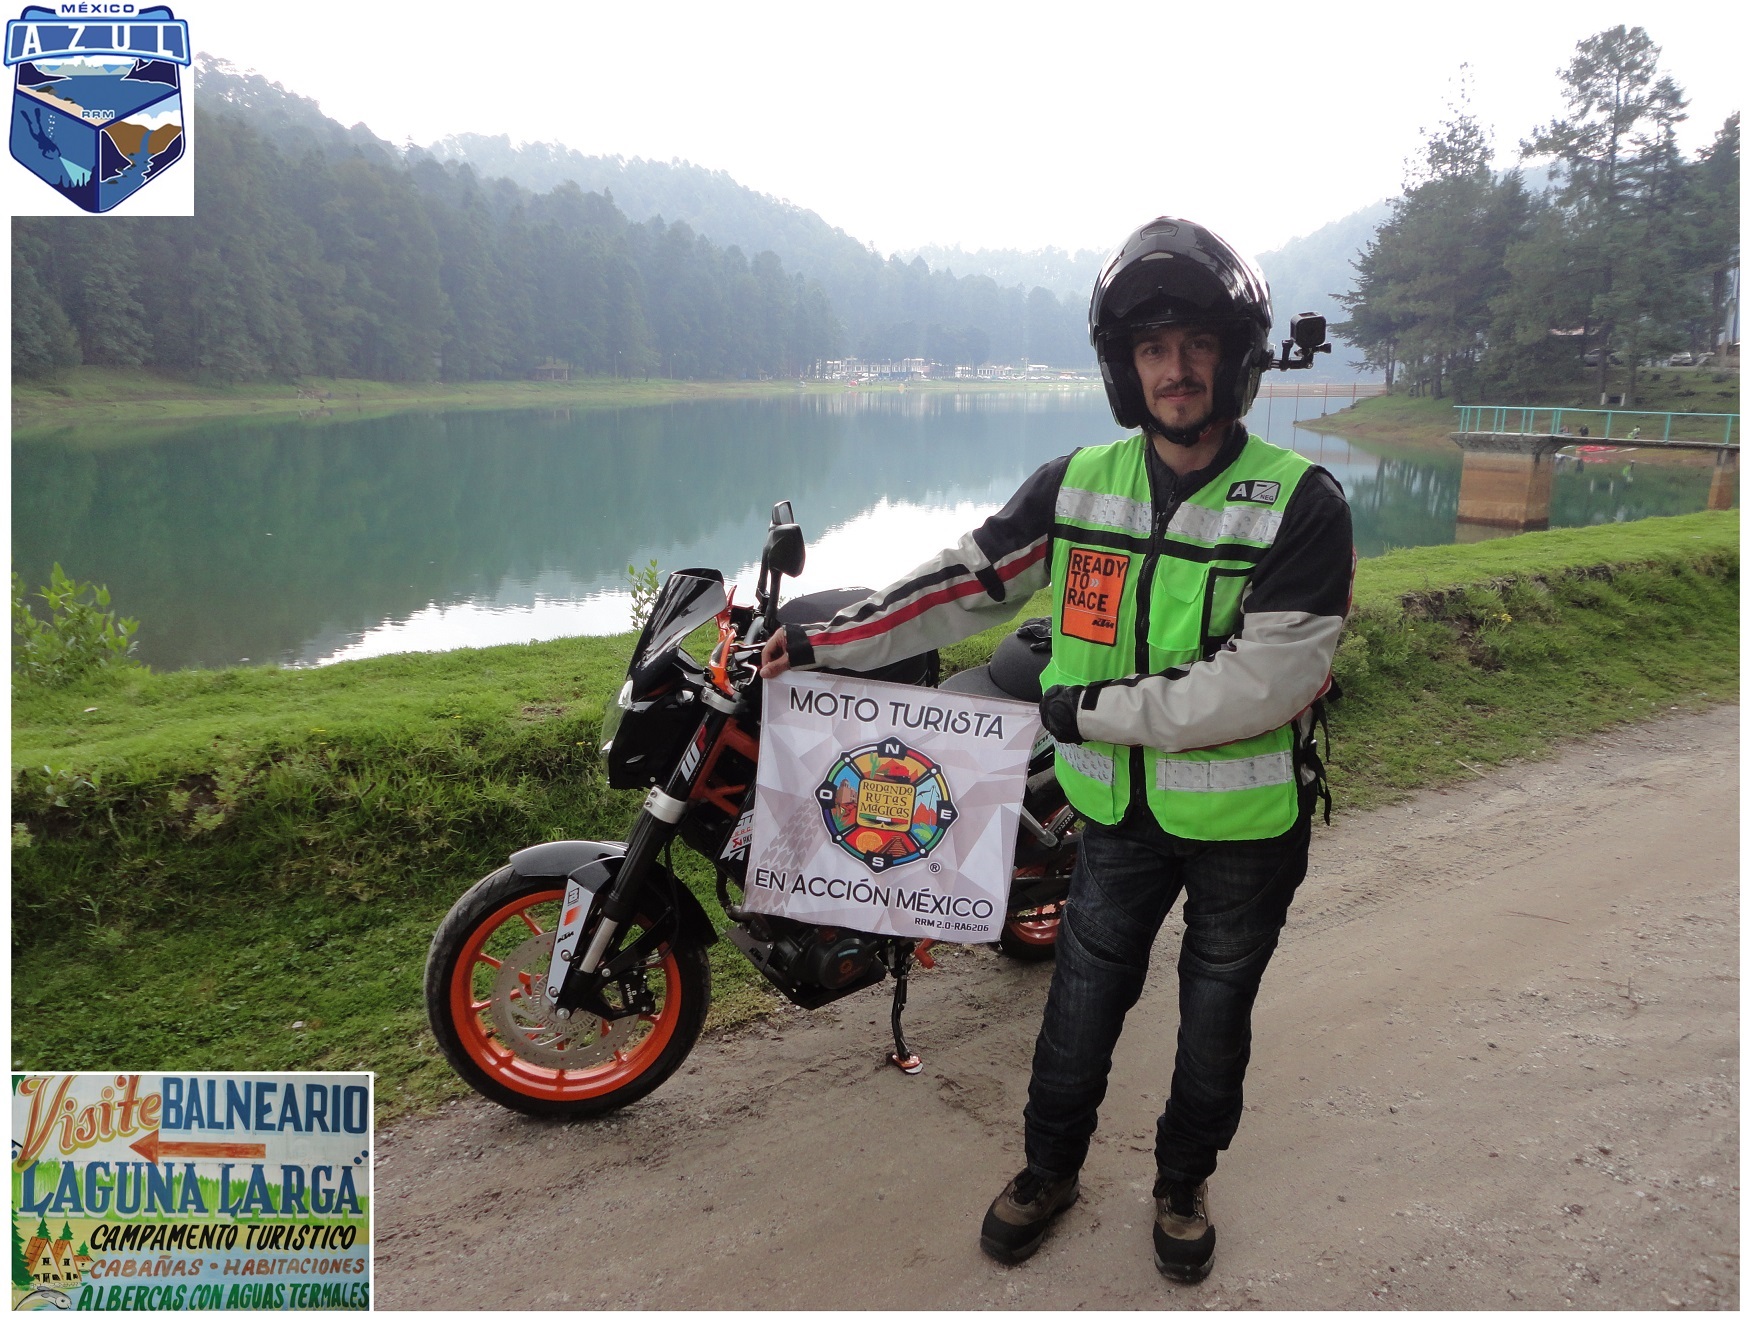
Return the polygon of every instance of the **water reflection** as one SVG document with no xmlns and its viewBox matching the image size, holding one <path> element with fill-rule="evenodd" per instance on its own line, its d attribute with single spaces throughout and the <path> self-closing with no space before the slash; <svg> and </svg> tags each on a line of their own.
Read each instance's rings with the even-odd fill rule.
<svg viewBox="0 0 1751 1324">
<path fill-rule="evenodd" d="M 718 566 L 748 587 L 772 501 L 791 497 L 811 545 L 801 589 L 887 581 L 1000 506 L 1033 467 L 1072 448 L 1111 440 L 1116 432 L 1101 393 L 835 395 L 593 411 L 413 414 L 355 422 L 214 423 L 123 447 L 90 432 L 69 431 L 14 444 L 13 566 L 38 585 L 56 559 L 74 576 L 109 584 L 120 609 L 143 620 L 141 655 L 155 668 L 273 662 L 300 665 L 376 653 L 516 641 L 625 628 L 627 565 Z M 1360 554 L 1454 539 L 1460 453 L 1383 454 L 1333 436 L 1295 429 L 1294 400 L 1261 401 L 1251 426 L 1328 466 L 1350 493 Z M 1570 525 L 1703 508 L 1709 473 L 1638 465 L 1630 476 L 1592 465 L 1556 476 L 1551 522 Z"/>
</svg>

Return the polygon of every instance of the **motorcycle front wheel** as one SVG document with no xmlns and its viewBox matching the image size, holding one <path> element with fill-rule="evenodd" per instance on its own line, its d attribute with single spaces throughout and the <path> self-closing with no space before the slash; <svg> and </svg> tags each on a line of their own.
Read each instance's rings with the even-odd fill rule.
<svg viewBox="0 0 1751 1324">
<path fill-rule="evenodd" d="M 543 996 L 565 884 L 562 878 L 526 878 L 507 867 L 476 884 L 454 905 L 434 936 L 427 962 L 425 988 L 428 1015 L 440 1050 L 460 1077 L 482 1095 L 508 1108 L 536 1116 L 576 1118 L 617 1110 L 653 1091 L 681 1065 L 697 1041 L 710 999 L 709 957 L 701 944 L 667 940 L 603 991 L 605 1000 L 621 1014 L 608 1018 L 582 1009 L 561 1021 Z M 612 950 L 623 950 L 648 928 L 649 917 L 636 914 Z"/>
</svg>

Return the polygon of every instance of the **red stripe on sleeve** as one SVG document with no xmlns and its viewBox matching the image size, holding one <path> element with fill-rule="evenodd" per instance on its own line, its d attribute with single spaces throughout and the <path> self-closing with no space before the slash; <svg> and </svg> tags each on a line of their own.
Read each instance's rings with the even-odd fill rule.
<svg viewBox="0 0 1751 1324">
<path fill-rule="evenodd" d="M 986 591 L 976 579 L 969 578 L 926 595 L 888 615 L 838 630 L 811 636 L 810 643 L 817 649 L 823 646 L 832 647 L 877 636 L 937 606 Z M 1000 578 L 1008 581 L 1044 557 L 1050 544 L 1050 539 L 1041 539 L 1039 543 L 1024 556 L 1019 557 L 997 572 Z"/>
</svg>

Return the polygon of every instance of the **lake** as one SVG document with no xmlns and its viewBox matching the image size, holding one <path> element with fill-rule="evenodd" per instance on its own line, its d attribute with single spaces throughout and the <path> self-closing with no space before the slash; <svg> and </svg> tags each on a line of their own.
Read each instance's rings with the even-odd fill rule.
<svg viewBox="0 0 1751 1324">
<path fill-rule="evenodd" d="M 715 566 L 750 590 L 772 502 L 789 497 L 809 543 L 808 565 L 794 592 L 851 584 L 884 585 L 1000 507 L 1025 476 L 1046 459 L 1118 436 L 1100 390 L 1026 394 L 850 393 L 601 410 L 411 413 L 381 419 L 210 423 L 122 446 L 87 428 L 14 443 L 12 560 L 34 590 L 56 560 L 75 578 L 109 585 L 117 611 L 141 619 L 139 656 L 156 670 L 254 663 L 305 666 L 391 652 L 441 649 L 620 631 L 629 625 L 628 565 Z M 1454 541 L 1461 453 L 1370 449 L 1293 425 L 1322 406 L 1320 400 L 1259 400 L 1251 428 L 1324 464 L 1349 492 L 1359 553 Z M 1611 462 L 1556 473 L 1551 523 L 1578 525 L 1703 509 L 1709 471 Z"/>
</svg>

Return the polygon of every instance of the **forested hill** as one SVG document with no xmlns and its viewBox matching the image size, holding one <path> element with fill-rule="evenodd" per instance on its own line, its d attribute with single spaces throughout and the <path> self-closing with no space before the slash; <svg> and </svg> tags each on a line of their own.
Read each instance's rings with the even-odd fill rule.
<svg viewBox="0 0 1751 1324">
<path fill-rule="evenodd" d="M 424 157 L 410 161 L 361 127 L 348 130 L 321 116 L 314 104 L 265 82 L 219 71 L 204 78 L 194 218 L 112 218 L 99 227 L 78 219 L 16 219 L 13 230 L 13 362 L 16 376 L 41 376 L 78 361 L 228 381 L 290 379 L 309 373 L 391 380 L 524 378 L 549 359 L 586 373 L 726 378 L 792 374 L 843 349 L 843 333 L 820 286 L 785 268 L 774 255 L 715 246 L 682 223 L 629 222 L 607 197 L 568 184 L 541 194 Z"/>
<path fill-rule="evenodd" d="M 1024 348 L 1034 359 L 1085 367 L 1090 356 L 1086 340 L 1086 305 L 1106 249 L 976 249 L 939 245 L 904 251 L 889 260 L 808 209 L 748 188 L 723 171 L 713 171 L 684 161 L 662 162 L 614 156 L 589 156 L 554 142 L 513 145 L 508 137 L 464 134 L 434 142 L 424 150 L 441 159 L 469 163 L 482 177 L 503 176 L 540 191 L 569 180 L 588 190 L 606 192 L 629 217 L 681 219 L 717 243 L 734 244 L 749 252 L 771 249 L 788 266 L 820 280 L 846 326 L 852 349 L 874 356 L 947 358 L 914 346 L 948 349 L 958 338 L 943 336 L 941 322 L 958 320 L 984 334 L 958 337 L 963 356 L 984 343 L 993 360 L 1013 359 Z M 1383 200 L 1257 257 L 1271 284 L 1279 338 L 1288 336 L 1288 317 L 1303 310 L 1322 312 L 1335 322 L 1343 313 L 1333 295 L 1350 289 L 1355 275 L 1352 265 L 1390 210 Z M 1032 343 L 1010 350 L 1001 322 L 991 323 L 968 295 L 977 291 L 987 304 L 1015 301 L 1017 293 L 1039 287 L 1060 305 L 1052 348 L 1037 354 Z M 920 284 L 916 261 L 926 265 L 932 285 L 961 293 L 934 301 L 949 308 L 942 317 L 928 314 L 910 337 L 902 310 L 881 306 L 893 297 L 889 287 Z M 1352 377 L 1362 357 L 1338 340 L 1331 358 L 1319 359 L 1315 376 Z M 987 280 L 1006 295 L 992 302 Z M 917 339 L 935 319 L 938 331 Z M 1049 314 L 1038 295 L 1034 305 Z"/>
<path fill-rule="evenodd" d="M 880 255 L 814 212 L 739 184 L 726 171 L 708 169 L 685 161 L 662 162 L 616 156 L 587 156 L 562 144 L 539 142 L 513 147 L 507 135 L 459 134 L 440 140 L 422 149 L 439 160 L 467 163 L 482 177 L 505 177 L 540 193 L 571 180 L 584 190 L 609 194 L 624 214 L 637 221 L 657 216 L 684 221 L 719 245 L 737 245 L 745 252 L 773 251 L 788 267 L 813 274 L 844 269 L 865 273 L 884 264 Z M 846 292 L 829 288 L 837 299 Z"/>
<path fill-rule="evenodd" d="M 951 270 L 962 275 L 984 275 L 1002 284 L 1040 285 L 1054 293 L 1062 301 L 1086 306 L 1095 280 L 1107 256 L 1107 250 L 1082 249 L 1072 253 L 1052 247 L 1030 250 L 1002 249 L 965 250 L 958 245 L 948 246 L 933 245 L 901 253 L 904 258 L 920 257 L 934 270 Z"/>
<path fill-rule="evenodd" d="M 1024 260 L 1003 270 L 881 255 L 814 212 L 739 184 L 730 175 L 688 163 L 587 155 L 558 143 L 511 144 L 509 137 L 462 134 L 437 141 L 422 150 L 441 160 L 468 164 L 483 177 L 502 176 L 539 191 L 570 181 L 585 189 L 607 193 L 628 217 L 682 220 L 717 244 L 736 245 L 748 252 L 772 250 L 786 266 L 821 282 L 846 329 L 848 351 L 867 358 L 923 357 L 947 364 L 1028 360 L 1072 367 L 1093 366 L 1083 321 L 1088 289 L 1068 293 L 1050 271 Z"/>
<path fill-rule="evenodd" d="M 1085 320 L 1088 252 L 1032 263 L 1022 254 L 957 253 L 936 270 L 923 257 L 885 259 L 812 213 L 743 188 L 718 171 L 584 156 L 559 147 L 510 147 L 505 139 L 457 138 L 438 150 L 468 152 L 467 163 L 388 143 L 364 125 L 342 126 L 310 99 L 203 54 L 196 65 L 203 137 L 195 219 L 112 218 L 95 244 L 92 228 L 66 218 L 14 222 L 13 366 L 20 378 L 40 377 L 80 361 L 228 381 L 288 379 L 309 373 L 397 380 L 525 378 L 550 359 L 585 373 L 728 378 L 798 374 L 820 359 L 923 357 L 946 365 L 1028 361 L 1091 367 Z M 1347 257 L 1308 278 L 1315 294 L 1348 287 Z M 1283 314 L 1324 303 L 1300 298 L 1269 261 Z"/>
<path fill-rule="evenodd" d="M 309 373 L 394 380 L 524 378 L 551 359 L 584 373 L 716 378 L 792 375 L 849 352 L 877 358 L 926 357 L 949 365 L 1007 360 L 1081 363 L 1088 358 L 1079 308 L 1063 306 L 1051 293 L 931 272 L 924 263 L 883 260 L 852 242 L 843 262 L 824 274 L 795 269 L 770 250 L 722 243 L 680 220 L 629 219 L 612 197 L 566 182 L 540 190 L 387 143 L 361 125 L 342 127 L 307 98 L 203 55 L 197 68 L 202 137 L 194 219 L 115 218 L 96 230 L 73 219 L 17 220 L 13 232 L 13 364 L 20 378 L 41 377 L 78 362 L 149 369 L 222 381 L 288 379 Z"/>
</svg>

